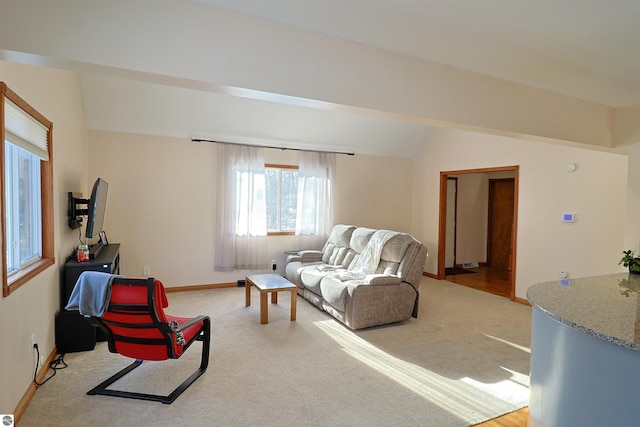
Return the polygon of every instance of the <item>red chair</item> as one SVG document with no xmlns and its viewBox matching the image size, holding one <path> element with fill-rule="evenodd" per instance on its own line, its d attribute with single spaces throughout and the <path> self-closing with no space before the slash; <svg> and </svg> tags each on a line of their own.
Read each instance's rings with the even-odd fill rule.
<svg viewBox="0 0 640 427">
<path fill-rule="evenodd" d="M 101 317 L 89 317 L 91 322 L 105 332 L 110 352 L 136 359 L 132 364 L 126 367 L 88 392 L 89 396 L 95 394 L 154 401 L 170 404 L 207 370 L 210 348 L 210 319 L 207 315 L 193 318 L 183 318 L 166 315 L 163 309 L 169 305 L 162 283 L 154 278 L 142 279 L 126 278 L 116 276 L 113 281 L 108 309 Z M 108 389 L 110 385 L 141 365 L 143 361 L 158 361 L 179 358 L 195 341 L 202 341 L 202 354 L 199 368 L 167 396 Z"/>
</svg>

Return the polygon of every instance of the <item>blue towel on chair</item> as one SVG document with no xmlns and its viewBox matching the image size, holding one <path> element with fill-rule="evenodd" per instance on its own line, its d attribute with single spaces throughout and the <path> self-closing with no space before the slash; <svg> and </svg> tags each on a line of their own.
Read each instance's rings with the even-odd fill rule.
<svg viewBox="0 0 640 427">
<path fill-rule="evenodd" d="M 108 307 L 111 295 L 111 288 L 113 280 L 117 276 L 107 273 L 92 271 L 85 271 L 79 277 L 73 290 L 66 308 L 68 310 L 78 310 L 81 315 L 99 317 L 105 313 Z"/>
</svg>

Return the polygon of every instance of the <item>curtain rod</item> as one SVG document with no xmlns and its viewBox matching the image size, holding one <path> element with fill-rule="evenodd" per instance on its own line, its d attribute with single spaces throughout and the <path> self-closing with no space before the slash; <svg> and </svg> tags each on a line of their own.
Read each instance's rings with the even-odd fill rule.
<svg viewBox="0 0 640 427">
<path fill-rule="evenodd" d="M 317 150 L 296 148 L 269 146 L 241 143 L 232 142 L 228 142 L 206 139 L 192 138 L 191 141 L 194 142 L 204 142 L 219 143 L 233 145 L 237 145 L 255 147 L 274 149 L 297 151 L 309 152 L 328 153 L 338 154 L 352 156 L 356 154 L 352 152 L 324 151 L 322 150 Z"/>
</svg>

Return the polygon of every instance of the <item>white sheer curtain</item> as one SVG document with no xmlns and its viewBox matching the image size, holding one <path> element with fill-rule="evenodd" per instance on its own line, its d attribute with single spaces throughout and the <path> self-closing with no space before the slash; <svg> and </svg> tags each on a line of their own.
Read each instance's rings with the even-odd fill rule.
<svg viewBox="0 0 640 427">
<path fill-rule="evenodd" d="M 330 234 L 333 223 L 333 203 L 336 162 L 336 153 L 325 153 L 301 151 L 299 155 L 298 186 L 296 232 L 297 246 L 301 249 L 321 249 Z"/>
<path fill-rule="evenodd" d="M 264 269 L 268 267 L 264 160 L 262 148 L 227 144 L 217 144 L 218 174 L 217 215 L 214 271 L 229 271 L 247 269 Z"/>
</svg>

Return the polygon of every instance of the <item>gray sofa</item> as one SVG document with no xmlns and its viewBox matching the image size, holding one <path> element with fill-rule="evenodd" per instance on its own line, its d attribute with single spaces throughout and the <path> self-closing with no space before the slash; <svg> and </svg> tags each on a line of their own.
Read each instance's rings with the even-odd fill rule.
<svg viewBox="0 0 640 427">
<path fill-rule="evenodd" d="M 403 321 L 417 316 L 418 309 L 419 287 L 427 254 L 426 247 L 408 234 L 340 224 L 333 227 L 330 235 L 322 250 L 304 250 L 288 256 L 285 268 L 286 278 L 298 287 L 298 294 L 352 329 L 357 329 Z"/>
</svg>

